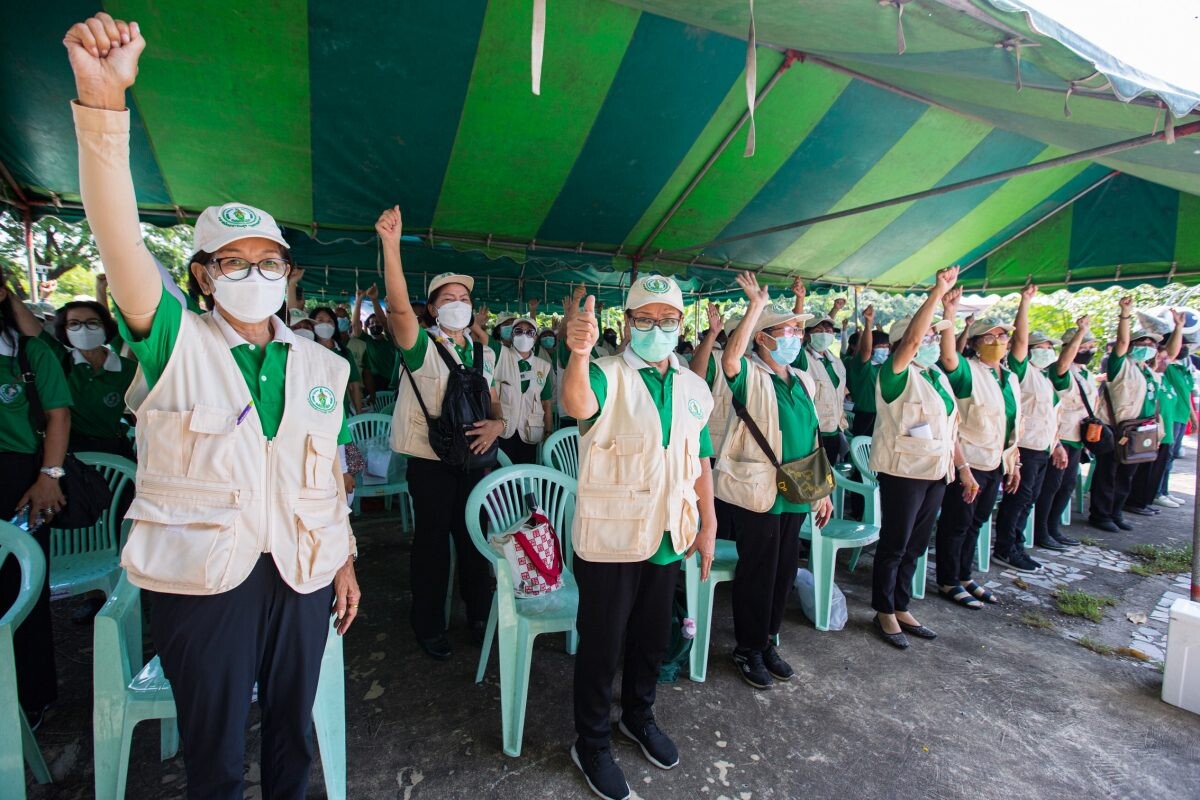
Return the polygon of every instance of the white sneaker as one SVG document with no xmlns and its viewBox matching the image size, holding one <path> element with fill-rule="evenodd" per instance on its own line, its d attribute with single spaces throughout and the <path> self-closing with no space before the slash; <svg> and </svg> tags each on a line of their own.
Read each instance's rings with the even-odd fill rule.
<svg viewBox="0 0 1200 800">
<path fill-rule="evenodd" d="M 1169 493 L 1163 496 L 1180 506 L 1184 505 L 1185 501 L 1184 499 Z"/>
<path fill-rule="evenodd" d="M 1167 496 L 1158 496 L 1153 502 L 1154 505 L 1167 508 L 1179 508 L 1180 504 L 1172 500 Z"/>
</svg>

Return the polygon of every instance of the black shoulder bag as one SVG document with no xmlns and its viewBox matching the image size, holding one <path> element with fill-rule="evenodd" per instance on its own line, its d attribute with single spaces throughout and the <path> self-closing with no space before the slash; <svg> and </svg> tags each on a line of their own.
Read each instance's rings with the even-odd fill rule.
<svg viewBox="0 0 1200 800">
<path fill-rule="evenodd" d="M 1086 411 L 1087 415 L 1080 423 L 1080 440 L 1090 453 L 1094 455 L 1102 455 L 1112 452 L 1115 446 L 1114 441 L 1114 434 L 1112 428 L 1102 420 L 1096 416 L 1089 403 L 1087 395 L 1082 383 L 1077 375 L 1072 373 Z"/>
<path fill-rule="evenodd" d="M 71 453 L 67 453 L 62 464 L 65 474 L 60 480 L 60 488 L 66 500 L 66 506 L 48 521 L 54 528 L 63 529 L 85 528 L 95 524 L 112 500 L 112 493 L 105 479 L 92 467 L 83 463 Z M 46 430 L 46 418 L 36 383 L 36 377 L 28 357 L 27 348 L 29 337 L 21 336 L 18 344 L 17 355 L 21 378 L 29 405 L 29 410 L 33 426 L 38 438 L 37 459 L 41 460 Z M 30 509 L 30 519 L 34 519 L 41 509 Z"/>
<path fill-rule="evenodd" d="M 1114 421 L 1114 444 L 1117 462 L 1123 464 L 1134 464 L 1152 462 L 1156 460 L 1159 443 L 1158 411 L 1157 399 L 1154 415 L 1122 421 L 1117 420 L 1107 381 L 1103 389 L 1110 413 Z"/>
<path fill-rule="evenodd" d="M 490 419 L 491 395 L 483 369 L 483 344 L 474 342 L 473 367 L 469 368 L 455 360 L 440 342 L 431 335 L 429 339 L 450 371 L 439 417 L 431 417 L 413 376 L 406 364 L 402 364 L 427 423 L 430 448 L 448 466 L 471 470 L 488 469 L 497 465 L 498 439 L 483 454 L 476 454 L 471 449 L 474 439 L 465 435 L 477 422 Z"/>
<path fill-rule="evenodd" d="M 733 408 L 737 416 L 745 425 L 750 434 L 776 469 L 776 483 L 779 493 L 791 503 L 810 504 L 830 495 L 834 489 L 833 471 L 826 453 L 819 441 L 819 433 L 814 438 L 814 452 L 805 457 L 781 464 L 772 448 L 746 408 L 736 397 L 731 397 Z M 807 390 L 801 381 L 801 388 L 807 394 Z"/>
</svg>

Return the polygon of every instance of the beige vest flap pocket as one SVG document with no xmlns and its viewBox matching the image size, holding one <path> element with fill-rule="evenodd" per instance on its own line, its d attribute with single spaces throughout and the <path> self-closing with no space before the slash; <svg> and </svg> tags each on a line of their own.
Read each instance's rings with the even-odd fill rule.
<svg viewBox="0 0 1200 800">
<path fill-rule="evenodd" d="M 654 500 L 649 492 L 633 492 L 624 494 L 582 496 L 577 497 L 575 534 L 573 549 L 587 561 L 622 562 L 644 560 L 656 551 L 664 531 L 645 531 L 645 521 L 654 509 Z"/>
<path fill-rule="evenodd" d="M 593 441 L 586 462 L 589 474 L 583 479 L 593 484 L 611 486 L 630 486 L 639 483 L 641 479 L 640 469 L 641 455 L 644 448 L 644 439 L 639 433 L 638 434 L 618 435 L 606 446 Z"/>
<path fill-rule="evenodd" d="M 176 477 L 185 476 L 186 460 L 190 455 L 184 445 L 186 440 L 185 434 L 187 413 L 152 409 L 147 409 L 139 414 L 137 431 L 139 467 L 143 474 Z M 147 442 L 180 442 L 180 447 L 160 446 L 147 446 Z"/>
<path fill-rule="evenodd" d="M 349 534 L 346 521 L 348 510 L 343 503 L 323 503 L 319 505 L 307 504 L 298 505 L 295 510 L 298 532 L 296 565 L 299 582 L 305 583 L 316 578 L 333 575 L 345 562 L 349 555 Z"/>
<path fill-rule="evenodd" d="M 945 457 L 946 447 L 944 443 L 939 441 L 904 435 L 898 435 L 894 441 L 894 447 L 897 453 L 903 455 L 902 462 L 912 474 L 924 475 L 941 473 L 941 463 Z"/>
<path fill-rule="evenodd" d="M 723 501 L 747 510 L 760 513 L 768 511 L 774 504 L 777 491 L 775 485 L 776 468 L 769 463 L 736 461 L 721 458 L 714 467 L 714 489 L 716 497 Z"/>
<path fill-rule="evenodd" d="M 227 483 L 232 480 L 232 464 L 230 456 L 232 451 L 234 430 L 236 426 L 236 415 L 227 409 L 198 405 L 192 410 L 188 426 L 191 452 L 186 473 L 189 478 L 205 481 Z"/>
<path fill-rule="evenodd" d="M 962 438 L 987 447 L 995 447 L 998 442 L 1002 441 L 1005 428 L 1005 413 L 1003 409 L 998 409 L 979 403 L 972 403 L 967 413 L 960 431 Z"/>
<path fill-rule="evenodd" d="M 301 496 L 314 496 L 327 497 L 337 489 L 334 483 L 333 461 L 337 458 L 337 443 L 334 437 L 316 433 L 308 433 L 305 460 L 305 481 L 301 491 Z"/>
<path fill-rule="evenodd" d="M 176 497 L 169 502 L 138 495 L 126 514 L 134 523 L 122 554 L 121 565 L 133 575 L 149 578 L 157 584 L 170 586 L 185 594 L 208 593 L 223 587 L 235 550 L 237 537 L 235 524 L 239 509 L 203 505 L 181 504 Z"/>
</svg>

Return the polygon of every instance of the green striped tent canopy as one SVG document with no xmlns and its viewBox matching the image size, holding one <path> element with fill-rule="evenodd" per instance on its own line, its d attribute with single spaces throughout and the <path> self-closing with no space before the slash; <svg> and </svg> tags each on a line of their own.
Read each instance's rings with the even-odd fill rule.
<svg viewBox="0 0 1200 800">
<path fill-rule="evenodd" d="M 736 269 L 752 269 L 781 285 L 797 274 L 815 281 L 902 290 L 919 287 L 946 263 L 970 265 L 963 278 L 971 289 L 1003 290 L 1033 278 L 1046 286 L 1200 280 L 1200 136 L 1164 142 L 768 235 L 722 240 L 1016 168 L 1180 125 L 1152 95 L 1120 103 L 1088 62 L 983 0 L 759 2 L 756 15 L 754 155 L 745 157 L 748 5 L 744 0 L 548 0 L 541 93 L 531 93 L 532 0 L 441 0 L 434 2 L 274 0 L 229 4 L 151 0 L 106 0 L 107 12 L 139 22 L 148 42 L 132 97 L 132 163 L 139 203 L 147 221 L 189 221 L 205 206 L 237 199 L 269 210 L 287 227 L 310 294 L 338 296 L 381 279 L 373 223 L 384 206 L 399 204 L 405 216 L 405 261 L 417 296 L 433 274 L 454 269 L 479 276 L 478 294 L 495 305 L 535 297 L 556 301 L 580 280 L 609 303 L 619 303 L 631 267 L 674 275 L 692 297 L 730 295 Z M 75 87 L 60 40 L 67 27 L 94 12 L 95 2 L 62 0 L 6 7 L 0 33 L 0 158 L 7 178 L 0 199 L 35 213 L 79 214 L 76 148 L 68 105 Z"/>
</svg>

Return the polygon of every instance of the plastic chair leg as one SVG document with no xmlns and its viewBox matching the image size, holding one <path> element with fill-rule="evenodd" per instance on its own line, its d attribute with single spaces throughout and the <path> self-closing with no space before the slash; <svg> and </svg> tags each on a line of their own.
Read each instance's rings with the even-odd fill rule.
<svg viewBox="0 0 1200 800">
<path fill-rule="evenodd" d="M 713 596 L 716 582 L 711 578 L 706 582 L 701 582 L 697 555 L 685 561 L 685 584 L 689 616 L 695 621 L 696 631 L 689 657 L 689 671 L 691 680 L 695 682 L 704 682 L 706 677 L 712 619 Z"/>
<path fill-rule="evenodd" d="M 917 560 L 911 587 L 911 597 L 914 599 L 924 599 L 926 590 L 927 574 L 928 548 Z"/>
<path fill-rule="evenodd" d="M 508 756 L 518 757 L 521 753 L 533 642 L 534 638 L 522 624 L 511 627 L 506 626 L 499 629 L 503 752 Z"/>
<path fill-rule="evenodd" d="M 496 632 L 498 613 L 498 600 L 494 595 L 481 649 L 479 661 L 475 678 L 475 683 L 481 683 L 485 674 Z"/>
<path fill-rule="evenodd" d="M 832 602 L 836 556 L 836 548 L 832 547 L 818 535 L 813 535 L 810 559 L 810 568 L 814 574 L 816 629 L 828 632 Z"/>
<path fill-rule="evenodd" d="M 1034 516 L 1033 509 L 1031 508 L 1026 520 L 1023 532 L 1023 540 L 1025 548 L 1032 548 L 1034 544 Z"/>
<path fill-rule="evenodd" d="M 179 736 L 177 718 L 171 717 L 160 720 L 160 760 L 165 761 L 174 757 L 179 752 Z"/>
<path fill-rule="evenodd" d="M 980 528 L 977 536 L 976 553 L 976 566 L 979 572 L 987 572 L 990 567 L 991 537 L 993 520 L 989 517 Z"/>
<path fill-rule="evenodd" d="M 25 716 L 23 711 L 19 711 L 22 749 L 24 761 L 28 766 L 38 784 L 48 784 L 52 782 L 51 777 L 43 756 Z M 24 784 L 23 774 L 20 783 Z"/>
<path fill-rule="evenodd" d="M 568 655 L 575 655 L 578 647 L 579 637 L 577 630 L 573 625 L 572 629 L 566 632 L 565 650 Z"/>
<path fill-rule="evenodd" d="M 313 711 L 314 725 L 324 778 L 327 797 L 331 800 L 346 800 L 346 743 L 344 658 L 341 638 L 331 633 L 324 653 Z"/>
<path fill-rule="evenodd" d="M 863 548 L 861 547 L 856 547 L 851 550 L 847 565 L 847 570 L 852 573 L 857 567 Z"/>
</svg>

